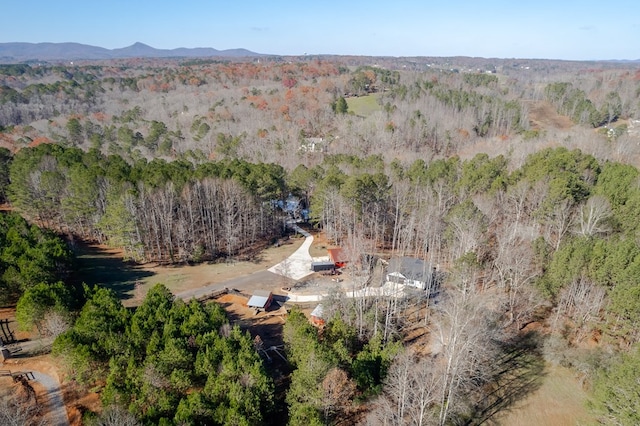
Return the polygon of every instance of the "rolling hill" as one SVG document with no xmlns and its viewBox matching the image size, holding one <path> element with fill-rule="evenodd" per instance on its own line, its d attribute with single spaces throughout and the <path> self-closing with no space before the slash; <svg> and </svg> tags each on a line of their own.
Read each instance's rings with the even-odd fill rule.
<svg viewBox="0 0 640 426">
<path fill-rule="evenodd" d="M 261 54 L 244 49 L 237 49 L 219 50 L 212 48 L 192 48 L 158 49 L 139 42 L 127 47 L 115 49 L 110 49 L 77 43 L 33 43 L 13 42 L 11 43 L 0 43 L 0 62 L 5 63 L 33 61 L 55 61 L 115 59 L 140 57 L 149 58 L 194 57 L 242 57 L 261 56 Z"/>
</svg>

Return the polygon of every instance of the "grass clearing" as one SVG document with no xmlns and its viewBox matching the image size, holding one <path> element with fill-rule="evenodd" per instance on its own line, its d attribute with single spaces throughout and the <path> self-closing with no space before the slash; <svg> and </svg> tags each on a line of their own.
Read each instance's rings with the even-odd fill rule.
<svg viewBox="0 0 640 426">
<path fill-rule="evenodd" d="M 353 113 L 358 116 L 367 117 L 374 113 L 378 111 L 382 111 L 382 107 L 378 103 L 379 95 L 377 94 L 365 95 L 367 96 L 352 97 L 346 98 L 347 103 L 348 107 L 348 111 Z"/>
<path fill-rule="evenodd" d="M 77 263 L 77 268 L 74 278 L 77 282 L 83 282 L 90 286 L 98 285 L 112 289 L 123 302 L 132 298 L 137 283 L 152 277 L 154 273 L 143 266 L 122 260 L 122 251 L 95 244 L 76 244 L 74 249 Z"/>
<path fill-rule="evenodd" d="M 533 393 L 520 402 L 515 404 L 506 413 L 498 415 L 495 419 L 498 424 L 508 425 L 531 426 L 545 425 L 549 426 L 574 425 L 598 425 L 596 418 L 589 411 L 586 405 L 588 395 L 570 369 L 559 366 L 547 365 L 545 369 L 545 374 L 540 387 Z"/>
<path fill-rule="evenodd" d="M 266 269 L 282 261 L 297 249 L 304 241 L 304 237 L 296 236 L 284 242 L 277 247 L 273 246 L 262 251 L 257 258 L 252 261 L 242 261 L 207 263 L 192 265 L 186 265 L 166 266 L 153 263 L 141 265 L 123 261 L 121 251 L 98 245 L 78 245 L 76 251 L 78 266 L 77 281 L 86 283 L 91 286 L 96 285 L 107 287 L 113 290 L 125 306 L 134 306 L 139 304 L 144 298 L 148 290 L 156 284 L 161 283 L 175 294 L 183 291 L 202 287 L 211 284 L 224 282 L 234 278 L 251 274 L 258 271 Z"/>
</svg>

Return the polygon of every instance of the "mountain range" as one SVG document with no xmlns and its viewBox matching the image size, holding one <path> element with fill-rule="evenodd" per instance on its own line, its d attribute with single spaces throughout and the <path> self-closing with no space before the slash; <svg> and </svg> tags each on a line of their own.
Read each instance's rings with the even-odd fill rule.
<svg viewBox="0 0 640 426">
<path fill-rule="evenodd" d="M 158 49 L 139 42 L 124 48 L 110 49 L 77 43 L 34 43 L 12 42 L 10 43 L 0 43 L 0 62 L 49 61 L 64 60 L 62 61 L 82 60 L 118 59 L 123 58 L 170 58 L 183 57 L 187 58 L 204 57 L 240 57 L 263 56 L 245 49 L 237 49 L 219 50 L 212 48 L 192 48 Z"/>
</svg>

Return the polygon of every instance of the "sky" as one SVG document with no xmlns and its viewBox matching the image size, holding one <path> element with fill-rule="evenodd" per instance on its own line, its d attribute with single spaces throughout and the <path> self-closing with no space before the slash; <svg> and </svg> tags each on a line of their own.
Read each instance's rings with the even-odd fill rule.
<svg viewBox="0 0 640 426">
<path fill-rule="evenodd" d="M 112 49 L 126 47 L 138 41 L 162 49 L 205 47 L 224 49 L 243 48 L 259 53 L 281 55 L 324 54 L 376 56 L 465 56 L 495 58 L 527 58 L 581 60 L 640 59 L 640 0 L 438 0 L 341 0 L 293 1 L 273 0 L 249 1 L 187 0 L 174 1 L 156 0 L 69 0 L 4 0 L 0 12 L 0 42 L 74 42 Z"/>
</svg>

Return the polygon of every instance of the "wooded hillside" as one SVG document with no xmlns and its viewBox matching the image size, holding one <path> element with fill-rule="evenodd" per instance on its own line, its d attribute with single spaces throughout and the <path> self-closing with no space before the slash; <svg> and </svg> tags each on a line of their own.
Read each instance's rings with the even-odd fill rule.
<svg viewBox="0 0 640 426">
<path fill-rule="evenodd" d="M 639 276 L 640 158 L 640 71 L 622 64 L 441 58 L 338 58 L 261 58 L 255 61 L 189 60 L 126 60 L 68 65 L 0 65 L 0 145 L 0 197 L 32 221 L 56 231 L 121 247 L 132 260 L 177 263 L 249 257 L 284 234 L 290 214 L 277 206 L 291 195 L 300 200 L 298 208 L 310 211 L 310 228 L 322 232 L 354 261 L 347 270 L 361 286 L 372 286 L 378 260 L 413 256 L 436 268 L 437 288 L 381 297 L 326 298 L 327 325 L 321 333 L 310 327 L 300 312 L 293 312 L 285 328 L 285 344 L 293 373 L 287 399 L 289 424 L 340 424 L 341 417 L 370 424 L 480 424 L 532 390 L 527 380 L 541 376 L 544 362 L 571 366 L 593 396 L 592 410 L 603 422 L 637 423 L 637 383 L 611 380 L 636 369 L 640 339 L 636 325 L 640 321 Z M 184 348 L 191 334 L 157 325 L 135 329 L 149 306 L 130 315 L 108 302 L 119 329 L 108 329 L 109 341 L 87 332 L 88 313 L 78 312 L 74 328 L 55 343 L 62 356 L 72 356 L 76 370 L 92 384 L 105 378 L 104 403 L 119 402 L 149 425 L 156 421 L 199 423 L 202 413 L 222 425 L 233 415 L 249 424 L 262 423 L 267 405 L 254 412 L 222 397 L 225 387 L 204 377 L 215 369 L 204 360 L 223 345 L 247 346 L 245 335 L 226 329 Z M 166 303 L 167 317 L 210 316 L 216 329 L 224 324 L 215 314 L 198 306 Z M 407 333 L 418 328 L 428 335 L 428 349 L 420 351 L 406 343 Z M 270 385 L 257 365 L 252 372 L 253 396 L 269 393 Z M 93 344 L 112 344 L 116 336 L 126 335 L 133 352 Z M 193 372 L 171 365 L 173 355 L 195 365 Z M 112 297 L 95 291 L 85 310 Z M 158 288 L 146 305 L 171 299 Z M 136 383 L 143 383 L 144 397 L 136 401 L 131 390 Z M 150 383 L 162 383 L 168 393 L 157 396 Z M 172 356 L 151 358 L 155 349 Z M 3 271 L 17 269 L 8 259 Z M 218 367 L 227 361 L 215 354 Z"/>
</svg>

